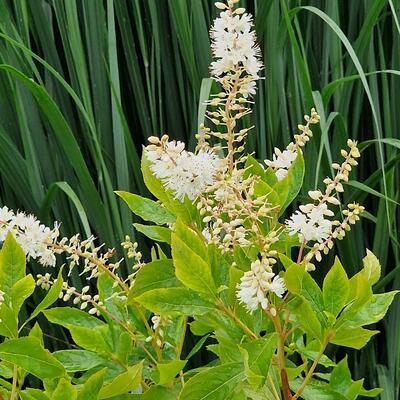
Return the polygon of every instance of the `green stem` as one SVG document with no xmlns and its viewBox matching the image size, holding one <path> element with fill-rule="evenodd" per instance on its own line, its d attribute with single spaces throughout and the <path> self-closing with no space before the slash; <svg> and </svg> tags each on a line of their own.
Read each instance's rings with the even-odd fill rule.
<svg viewBox="0 0 400 400">
<path fill-rule="evenodd" d="M 17 400 L 17 382 L 18 370 L 16 365 L 14 365 L 13 370 L 12 384 L 12 388 L 10 398 L 10 400 Z"/>
<path fill-rule="evenodd" d="M 321 344 L 320 350 L 319 351 L 315 359 L 303 381 L 301 385 L 298 389 L 297 391 L 292 398 L 292 400 L 295 400 L 299 398 L 309 381 L 312 377 L 315 370 L 329 342 L 331 336 L 328 334 L 325 339 Z"/>
</svg>

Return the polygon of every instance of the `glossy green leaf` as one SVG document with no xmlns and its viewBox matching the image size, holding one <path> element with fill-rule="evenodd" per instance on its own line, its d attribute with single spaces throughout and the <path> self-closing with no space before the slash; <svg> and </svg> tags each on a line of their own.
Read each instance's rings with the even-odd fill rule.
<svg viewBox="0 0 400 400">
<path fill-rule="evenodd" d="M 179 397 L 179 400 L 226 400 L 240 382 L 242 382 L 245 377 L 243 363 L 229 363 L 214 367 L 206 368 L 187 381 Z"/>
<path fill-rule="evenodd" d="M 210 312 L 215 312 L 216 308 L 213 303 L 205 300 L 197 293 L 187 288 L 168 288 L 156 289 L 147 291 L 134 299 L 136 301 L 155 313 L 166 314 L 174 314 L 201 315 Z"/>
<path fill-rule="evenodd" d="M 40 343 L 36 338 L 24 337 L 21 338 L 8 340 L 0 344 L 0 359 L 17 365 L 29 373 L 36 376 L 41 379 L 54 378 L 62 376 L 65 372 L 63 365 L 47 350 L 42 347 Z"/>
<path fill-rule="evenodd" d="M 337 331 L 335 336 L 329 342 L 341 346 L 353 348 L 359 350 L 367 344 L 371 337 L 380 332 L 376 330 L 369 330 L 359 327 L 354 328 L 344 328 Z"/>
<path fill-rule="evenodd" d="M 175 216 L 165 208 L 158 203 L 154 201 L 135 194 L 121 191 L 114 192 L 123 199 L 134 214 L 137 215 L 146 221 L 153 222 L 159 225 L 170 224 L 175 221 Z"/>
<path fill-rule="evenodd" d="M 8 233 L 0 252 L 0 288 L 6 295 L 11 296 L 11 289 L 15 283 L 25 276 L 26 264 L 26 257 L 23 251 L 14 238 L 11 232 Z"/>
<path fill-rule="evenodd" d="M 157 226 L 145 225 L 137 223 L 132 224 L 138 232 L 139 231 L 150 239 L 158 242 L 162 242 L 170 244 L 171 242 L 171 230 L 168 228 Z"/>
<path fill-rule="evenodd" d="M 77 399 L 80 400 L 98 400 L 100 391 L 103 385 L 104 377 L 106 370 L 105 368 L 90 376 L 79 391 Z"/>
<path fill-rule="evenodd" d="M 89 351 L 85 350 L 80 350 L 76 349 L 74 350 L 63 350 L 54 352 L 53 355 L 57 360 L 61 362 L 67 371 L 67 372 L 71 372 L 84 371 L 89 370 L 103 364 L 107 362 L 107 358 L 105 358 L 94 352 Z"/>
<path fill-rule="evenodd" d="M 76 400 L 77 398 L 77 391 L 75 387 L 68 381 L 66 379 L 62 378 L 59 382 L 51 397 L 51 400 Z"/>
<path fill-rule="evenodd" d="M 333 265 L 327 274 L 324 280 L 323 285 L 323 298 L 325 310 L 332 314 L 335 318 L 340 313 L 343 308 L 347 303 L 349 294 L 349 282 L 345 271 L 342 265 L 337 257 L 336 257 Z"/>
<path fill-rule="evenodd" d="M 128 367 L 127 371 L 124 372 L 113 379 L 110 383 L 106 385 L 101 389 L 99 394 L 98 399 L 105 399 L 124 394 L 129 392 L 137 388 L 141 381 L 143 364 L 141 361 L 141 363 Z"/>
<path fill-rule="evenodd" d="M 20 310 L 20 309 L 27 298 L 29 298 L 34 291 L 36 285 L 34 280 L 31 274 L 29 274 L 15 283 L 11 289 L 11 301 L 13 310 L 17 316 Z"/>
<path fill-rule="evenodd" d="M 182 281 L 183 284 L 189 288 L 205 294 L 212 299 L 216 294 L 216 288 L 213 279 L 210 265 L 191 248 L 189 244 L 183 241 L 175 232 L 172 236 L 172 255 L 176 271 L 177 278 Z"/>
<path fill-rule="evenodd" d="M 56 307 L 43 312 L 47 319 L 51 322 L 65 327 L 69 329 L 70 326 L 79 326 L 83 327 L 90 328 L 100 327 L 106 325 L 101 320 L 95 317 L 90 315 L 86 312 L 80 310 L 76 308 L 66 307 Z"/>
<path fill-rule="evenodd" d="M 167 363 L 157 363 L 157 368 L 153 374 L 153 378 L 158 385 L 164 385 L 168 384 L 173 381 L 173 380 L 179 373 L 183 369 L 187 362 L 186 360 L 174 360 Z"/>
<path fill-rule="evenodd" d="M 135 278 L 135 283 L 131 288 L 129 292 L 128 301 L 138 296 L 147 291 L 160 288 L 177 287 L 182 286 L 182 284 L 176 277 L 172 260 L 165 259 L 167 260 L 155 260 L 143 266 L 138 272 Z"/>
</svg>

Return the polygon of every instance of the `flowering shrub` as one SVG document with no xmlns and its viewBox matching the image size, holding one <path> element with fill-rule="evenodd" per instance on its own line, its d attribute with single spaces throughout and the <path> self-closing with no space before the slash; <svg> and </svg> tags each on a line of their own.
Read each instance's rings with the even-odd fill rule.
<svg viewBox="0 0 400 400">
<path fill-rule="evenodd" d="M 236 0 L 215 4 L 221 11 L 211 31 L 214 60 L 210 68 L 221 91 L 208 101 L 207 117 L 210 123 L 200 127 L 196 152 L 186 151 L 184 143 L 171 140 L 166 136 L 149 138 L 150 143 L 143 152 L 142 165 L 143 179 L 156 201 L 125 192 L 117 192 L 135 214 L 150 224 L 134 224 L 138 230 L 157 243 L 149 263 L 144 262 L 136 244 L 127 237 L 122 245 L 132 263 L 127 279 L 122 278 L 118 271 L 121 261 L 114 261 L 114 250 L 103 252 L 92 237 L 82 241 L 79 237 L 60 238 L 58 224 L 52 229 L 43 226 L 35 217 L 11 211 L 5 206 L 0 211 L 0 235 L 4 243 L 0 255 L 0 333 L 5 339 L 0 345 L 0 382 L 3 397 L 13 399 L 179 399 L 183 400 L 216 399 L 355 399 L 359 396 L 376 397 L 381 389 L 364 389 L 362 380 L 353 381 L 345 358 L 333 360 L 325 354 L 329 345 L 360 349 L 379 331 L 364 328 L 383 318 L 396 293 L 373 294 L 372 287 L 380 278 L 379 261 L 368 250 L 360 272 L 349 278 L 337 257 L 325 277 L 321 288 L 311 276 L 318 263 L 360 218 L 364 208 L 357 203 L 341 206 L 340 193 L 360 155 L 356 142 L 348 141 L 348 149 L 341 152 L 342 161 L 332 165 L 336 176 L 324 179 L 323 188 L 308 192 L 310 200 L 285 220 L 286 210 L 301 190 L 305 171 L 303 149 L 312 136 L 312 126 L 320 121 L 313 108 L 293 140 L 283 151 L 276 148 L 272 159 L 261 164 L 243 150 L 250 128 L 243 123 L 243 117 L 249 114 L 262 68 L 250 15 L 236 5 Z M 56 279 L 48 271 L 34 278 L 26 273 L 26 258 L 36 259 L 45 266 L 55 266 L 58 254 L 65 254 L 69 272 L 77 268 L 89 281 L 83 289 L 70 286 L 61 267 Z M 50 352 L 44 348 L 42 330 L 34 320 L 41 313 L 51 322 L 67 329 L 77 348 Z M 48 292 L 25 321 L 19 319 L 20 309 L 37 285 Z M 202 368 L 190 370 L 186 363 L 207 342 L 207 350 L 216 354 L 216 360 Z M 189 353 L 182 354 L 188 330 L 200 338 Z M 29 374 L 43 380 L 43 389 L 29 388 Z M 58 297 L 71 306 L 50 308 Z"/>
</svg>

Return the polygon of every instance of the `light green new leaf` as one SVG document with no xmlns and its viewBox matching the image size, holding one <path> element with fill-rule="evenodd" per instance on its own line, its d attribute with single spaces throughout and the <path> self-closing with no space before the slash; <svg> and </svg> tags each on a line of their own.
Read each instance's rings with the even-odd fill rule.
<svg viewBox="0 0 400 400">
<path fill-rule="evenodd" d="M 381 266 L 378 259 L 377 258 L 371 251 L 367 249 L 367 255 L 363 258 L 362 262 L 364 267 L 362 271 L 364 274 L 367 280 L 370 284 L 371 286 L 375 284 L 379 279 L 381 274 Z"/>
<path fill-rule="evenodd" d="M 333 390 L 345 395 L 352 383 L 351 374 L 348 365 L 347 360 L 347 356 L 337 363 L 337 364 L 332 370 L 330 379 L 329 384 L 332 389 Z"/>
<path fill-rule="evenodd" d="M 156 313 L 165 314 L 174 314 L 201 315 L 210 312 L 215 312 L 216 308 L 213 303 L 207 301 L 200 297 L 199 294 L 187 288 L 164 288 L 147 291 L 134 299 L 139 303 L 151 311 Z"/>
<path fill-rule="evenodd" d="M 127 192 L 121 191 L 114 192 L 123 199 L 134 214 L 146 221 L 153 222 L 159 225 L 170 224 L 175 221 L 175 216 L 165 208 L 158 203 L 150 199 L 145 198 L 141 196 Z"/>
<path fill-rule="evenodd" d="M 59 382 L 51 397 L 51 400 L 76 400 L 77 398 L 77 391 L 75 387 L 68 381 L 66 379 L 62 378 Z"/>
<path fill-rule="evenodd" d="M 25 390 L 20 392 L 20 394 L 21 400 L 49 400 L 49 398 L 42 390 L 36 389 L 28 388 Z"/>
<path fill-rule="evenodd" d="M 26 264 L 26 257 L 24 252 L 14 238 L 11 232 L 8 232 L 2 248 L 0 252 L 0 288 L 7 296 L 11 296 L 11 289 L 14 284 L 25 276 Z"/>
<path fill-rule="evenodd" d="M 337 316 L 346 304 L 348 299 L 349 293 L 349 281 L 346 273 L 342 265 L 336 256 L 334 264 L 329 271 L 326 276 L 323 283 L 323 297 L 325 309 L 335 317 Z"/>
<path fill-rule="evenodd" d="M 312 278 L 310 274 L 306 271 L 302 265 L 294 264 L 286 270 L 284 278 L 288 291 L 293 294 L 300 296 L 301 298 L 309 303 L 312 309 L 316 314 L 320 323 L 324 327 L 326 323 L 327 319 L 324 313 L 324 305 L 323 296 L 321 290 L 317 284 Z"/>
<path fill-rule="evenodd" d="M 167 363 L 157 363 L 157 369 L 153 372 L 152 376 L 157 385 L 165 385 L 171 382 L 179 373 L 183 369 L 187 362 L 187 360 L 174 360 Z"/>
<path fill-rule="evenodd" d="M 38 339 L 30 337 L 23 337 L 21 338 L 8 340 L 0 344 L 0 359 L 17 365 L 24 370 L 41 379 L 56 378 L 65 374 L 65 370 L 62 364 L 47 350 L 42 347 Z"/>
<path fill-rule="evenodd" d="M 141 381 L 142 374 L 143 362 L 129 367 L 126 371 L 119 375 L 115 378 L 108 384 L 101 389 L 99 394 L 98 399 L 105 399 L 124 394 L 129 392 L 137 388 Z"/>
<path fill-rule="evenodd" d="M 243 363 L 227 363 L 216 367 L 206 368 L 187 381 L 179 396 L 179 400 L 226 400 L 240 382 L 244 380 L 245 376 Z"/>
<path fill-rule="evenodd" d="M 216 288 L 213 279 L 210 265 L 193 250 L 188 243 L 186 243 L 175 233 L 174 233 L 171 240 L 172 252 L 177 278 L 186 286 L 194 290 L 205 294 L 210 298 L 214 298 L 216 294 Z"/>
<path fill-rule="evenodd" d="M 182 286 L 182 284 L 176 277 L 172 260 L 166 259 L 162 260 L 155 260 L 143 266 L 138 272 L 135 278 L 135 283 L 131 286 L 128 297 L 129 302 L 133 300 L 133 298 L 138 296 L 147 291 L 155 289 Z"/>
<path fill-rule="evenodd" d="M 347 328 L 339 329 L 334 337 L 329 342 L 341 346 L 353 348 L 358 350 L 365 346 L 372 336 L 380 332 L 376 330 L 368 330 L 361 327 L 354 328 Z"/>
<path fill-rule="evenodd" d="M 0 328 L 0 335 L 5 337 L 12 338 L 16 338 L 18 335 L 18 318 L 13 309 L 7 304 L 3 303 L 0 308 L 0 321 L 1 319 Z"/>
<path fill-rule="evenodd" d="M 78 394 L 78 400 L 98 400 L 98 396 L 101 389 L 103 385 L 104 377 L 105 371 L 106 373 L 106 368 L 103 369 L 91 375 L 82 387 Z"/>
<path fill-rule="evenodd" d="M 79 326 L 75 326 L 69 325 L 68 328 L 75 343 L 82 348 L 86 350 L 92 351 L 98 353 L 110 353 L 111 351 L 109 343 L 106 339 L 104 333 L 105 330 L 104 327 L 91 328 Z"/>
<path fill-rule="evenodd" d="M 12 307 L 16 316 L 18 316 L 20 309 L 22 305 L 25 301 L 34 291 L 36 285 L 34 280 L 31 274 L 29 274 L 15 283 L 11 289 L 11 299 Z"/>
<path fill-rule="evenodd" d="M 29 320 L 33 319 L 35 317 L 41 312 L 46 309 L 50 306 L 58 299 L 63 283 L 62 272 L 63 268 L 61 267 L 59 271 L 57 279 L 51 287 L 44 298 L 37 306 L 29 318 Z"/>
<path fill-rule="evenodd" d="M 171 230 L 168 228 L 164 227 L 147 225 L 136 223 L 133 224 L 134 228 L 149 238 L 154 241 L 167 243 L 170 244 L 171 242 Z"/>
</svg>

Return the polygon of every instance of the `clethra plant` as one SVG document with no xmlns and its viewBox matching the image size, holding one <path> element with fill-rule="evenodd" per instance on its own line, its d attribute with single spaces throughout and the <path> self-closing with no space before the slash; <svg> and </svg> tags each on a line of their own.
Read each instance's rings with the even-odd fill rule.
<svg viewBox="0 0 400 400">
<path fill-rule="evenodd" d="M 5 339 L 0 345 L 0 384 L 3 397 L 9 399 L 136 399 L 194 400 L 299 399 L 354 400 L 360 396 L 376 398 L 381 389 L 364 389 L 362 380 L 352 380 L 346 357 L 340 359 L 331 356 L 335 347 L 361 349 L 378 331 L 364 328 L 383 319 L 396 293 L 373 294 L 372 287 L 380 277 L 380 264 L 368 250 L 359 272 L 349 278 L 338 257 L 326 275 L 321 286 L 311 276 L 320 261 L 359 219 L 365 208 L 356 203 L 341 205 L 340 193 L 360 155 L 356 142 L 349 140 L 340 162 L 332 165 L 335 175 L 324 179 L 320 189 L 308 191 L 309 200 L 290 216 L 284 214 L 302 188 L 305 169 L 303 151 L 320 117 L 313 108 L 285 150 L 275 149 L 272 159 L 261 164 L 245 151 L 246 138 L 252 128 L 246 126 L 244 117 L 250 113 L 262 66 L 250 15 L 233 0 L 215 3 L 220 12 L 211 31 L 213 60 L 210 71 L 220 90 L 207 102 L 206 123 L 200 127 L 195 152 L 186 151 L 184 143 L 170 140 L 168 136 L 150 137 L 142 159 L 143 179 L 156 201 L 125 192 L 117 192 L 135 214 L 147 223 L 135 225 L 136 229 L 157 243 L 151 252 L 151 262 L 144 262 L 136 244 L 127 236 L 122 244 L 130 261 L 130 275 L 124 278 L 118 273 L 121 260 L 115 261 L 114 250 L 103 251 L 93 238 L 61 238 L 58 225 L 51 229 L 41 225 L 35 217 L 3 207 L 0 211 L 0 235 L 4 243 L 0 255 L 0 333 Z M 42 331 L 35 319 L 39 314 L 68 330 L 75 346 L 51 353 L 44 348 Z M 34 278 L 26 273 L 26 258 L 36 260 L 45 266 L 55 266 L 59 254 L 64 255 L 68 276 L 60 268 L 57 279 L 47 272 Z M 27 319 L 19 318 L 21 307 L 34 291 L 37 286 L 48 292 Z M 200 368 L 190 369 L 188 361 L 203 347 L 215 354 L 215 360 Z M 70 285 L 68 277 L 74 268 L 87 277 L 88 285 L 79 289 Z M 59 297 L 70 306 L 50 308 Z M 190 350 L 188 336 L 197 337 L 197 343 Z"/>
</svg>

